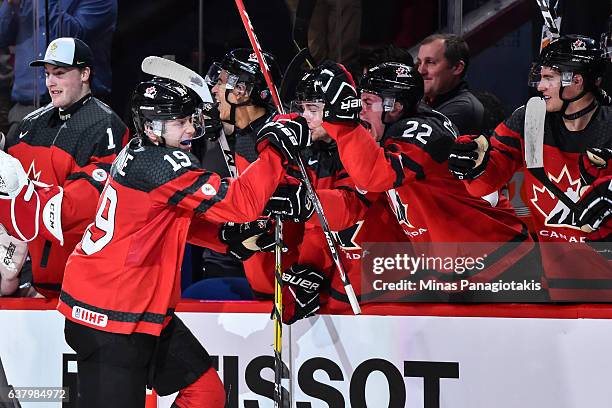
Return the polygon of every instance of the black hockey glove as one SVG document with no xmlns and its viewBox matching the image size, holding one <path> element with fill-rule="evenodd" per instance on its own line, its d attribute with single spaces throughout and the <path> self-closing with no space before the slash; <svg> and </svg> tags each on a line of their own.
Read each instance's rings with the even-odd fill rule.
<svg viewBox="0 0 612 408">
<path fill-rule="evenodd" d="M 265 209 L 265 214 L 280 215 L 282 220 L 287 220 L 300 223 L 308 221 L 314 212 L 314 205 L 303 182 L 299 181 L 298 184 L 285 184 L 279 185 L 273 195 L 268 202 Z"/>
<path fill-rule="evenodd" d="M 291 324 L 303 318 L 313 316 L 320 306 L 320 292 L 322 287 L 326 282 L 326 277 L 320 272 L 306 265 L 295 264 L 282 273 L 282 290 L 283 308 L 282 319 L 285 324 Z"/>
<path fill-rule="evenodd" d="M 608 148 L 587 148 L 586 153 L 581 154 L 579 160 L 579 166 L 582 183 L 585 186 L 593 184 L 598 179 L 612 174 L 612 149 Z"/>
<path fill-rule="evenodd" d="M 219 103 L 206 102 L 201 105 L 202 111 L 204 118 L 204 126 L 205 138 L 211 141 L 216 141 L 220 137 L 220 133 L 223 128 L 220 118 L 220 114 L 218 108 Z"/>
<path fill-rule="evenodd" d="M 484 135 L 465 135 L 456 139 L 450 150 L 448 161 L 448 166 L 451 173 L 457 178 L 461 180 L 466 179 L 474 179 L 478 177 L 485 171 L 489 158 L 490 144 Z"/>
<path fill-rule="evenodd" d="M 321 71 L 316 79 L 314 84 L 315 90 L 323 93 L 325 98 L 325 104 L 323 116 L 324 121 L 332 123 L 357 123 L 361 109 L 361 101 L 357 93 L 355 83 L 350 73 L 340 64 L 330 61 L 325 61 L 316 68 Z"/>
<path fill-rule="evenodd" d="M 597 230 L 607 222 L 612 215 L 612 176 L 601 177 L 585 190 L 578 203 L 583 210 L 579 217 L 579 224 L 584 232 L 591 232 Z"/>
<path fill-rule="evenodd" d="M 219 234 L 221 242 L 227 244 L 229 253 L 239 260 L 243 261 L 248 259 L 256 252 L 264 252 L 273 251 L 275 242 L 271 219 L 263 217 L 255 221 L 239 224 L 228 222 L 223 225 Z"/>
<path fill-rule="evenodd" d="M 288 161 L 295 160 L 301 150 L 307 147 L 310 143 L 310 132 L 306 120 L 302 117 L 296 114 L 278 115 L 270 122 L 263 126 L 257 135 L 257 150 L 259 154 L 268 143 L 278 150 Z"/>
</svg>

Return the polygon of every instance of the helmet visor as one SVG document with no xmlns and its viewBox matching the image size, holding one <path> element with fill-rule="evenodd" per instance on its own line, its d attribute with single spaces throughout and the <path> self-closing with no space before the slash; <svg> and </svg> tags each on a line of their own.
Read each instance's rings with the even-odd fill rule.
<svg viewBox="0 0 612 408">
<path fill-rule="evenodd" d="M 308 125 L 311 130 L 317 128 L 321 126 L 323 121 L 323 114 L 325 103 L 323 100 L 309 100 L 307 101 L 295 100 L 291 102 L 290 109 L 291 113 L 297 113 L 306 119 Z"/>
</svg>

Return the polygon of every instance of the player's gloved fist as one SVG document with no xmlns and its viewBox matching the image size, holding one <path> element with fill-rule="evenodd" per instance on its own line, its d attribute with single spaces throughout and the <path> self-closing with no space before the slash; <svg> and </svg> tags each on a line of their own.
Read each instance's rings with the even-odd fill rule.
<svg viewBox="0 0 612 408">
<path fill-rule="evenodd" d="M 28 185 L 29 181 L 25 172 L 19 160 L 0 150 L 0 199 L 12 199 L 18 196 L 24 186 Z"/>
<path fill-rule="evenodd" d="M 350 73 L 340 64 L 327 60 L 317 67 L 320 71 L 314 84 L 315 90 L 322 92 L 325 97 L 325 105 L 323 115 L 323 120 L 332 123 L 356 123 L 359 118 L 359 113 L 361 110 L 361 100 L 357 93 L 355 83 Z"/>
<path fill-rule="evenodd" d="M 296 222 L 306 222 L 314 214 L 314 205 L 309 195 L 305 185 L 301 180 L 296 184 L 283 184 L 279 185 L 268 202 L 265 209 L 265 214 L 280 215 L 281 219 Z"/>
<path fill-rule="evenodd" d="M 287 115 L 277 115 L 273 120 L 262 127 L 257 136 L 257 150 L 259 154 L 266 145 L 270 145 L 277 149 L 288 161 L 294 160 L 299 156 L 299 151 L 307 147 L 310 143 L 310 131 L 307 123 L 305 119 L 297 114 L 291 114 Z"/>
<path fill-rule="evenodd" d="M 612 215 L 612 176 L 606 176 L 598 179 L 584 191 L 578 203 L 583 210 L 579 217 L 579 224 L 584 232 L 592 232 L 598 229 L 607 223 Z"/>
<path fill-rule="evenodd" d="M 249 258 L 256 252 L 272 251 L 274 248 L 274 235 L 272 231 L 272 222 L 269 218 L 264 217 L 251 222 L 239 224 L 239 223 L 228 222 L 223 225 L 219 233 L 220 241 L 228 245 L 228 252 L 239 260 L 243 261 Z"/>
<path fill-rule="evenodd" d="M 598 179 L 612 174 L 612 149 L 608 148 L 596 148 L 587 148 L 586 152 L 580 155 L 579 164 L 580 173 L 583 185 L 589 185 L 593 183 Z"/>
<path fill-rule="evenodd" d="M 466 135 L 458 137 L 451 147 L 448 159 L 448 166 L 451 173 L 457 178 L 461 180 L 466 179 L 474 179 L 480 176 L 485 170 L 489 157 L 490 145 L 486 137 L 481 135 Z"/>
<path fill-rule="evenodd" d="M 320 292 L 323 285 L 326 281 L 325 276 L 320 272 L 307 265 L 295 264 L 282 273 L 282 288 L 283 310 L 282 319 L 285 324 L 291 324 L 301 319 L 314 315 L 320 306 Z"/>
<path fill-rule="evenodd" d="M 216 141 L 220 136 L 220 132 L 223 127 L 220 118 L 220 114 L 218 108 L 219 102 L 205 102 L 201 104 L 202 115 L 204 116 L 204 126 L 205 138 L 211 141 Z"/>
</svg>

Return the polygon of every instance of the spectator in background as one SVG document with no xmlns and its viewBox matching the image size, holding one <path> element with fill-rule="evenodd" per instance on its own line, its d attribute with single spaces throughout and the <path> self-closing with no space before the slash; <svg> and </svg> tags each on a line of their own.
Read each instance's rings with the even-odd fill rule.
<svg viewBox="0 0 612 408">
<path fill-rule="evenodd" d="M 28 66 L 29 62 L 42 57 L 42 52 L 50 41 L 58 37 L 69 36 L 80 38 L 89 44 L 93 52 L 95 73 L 92 83 L 92 89 L 97 98 L 107 101 L 111 91 L 111 73 L 110 64 L 112 36 L 115 29 L 117 13 L 117 0 L 48 0 L 48 20 L 44 9 L 39 8 L 42 3 L 29 0 L 6 0 L 0 4 L 0 48 L 15 44 L 15 78 L 12 90 L 11 99 L 15 104 L 9 112 L 10 129 L 7 137 L 8 141 L 13 137 L 17 127 L 24 117 L 38 107 L 50 102 L 45 85 L 45 74 L 43 69 L 31 70 Z M 33 23 L 37 18 L 38 24 Z"/>
<path fill-rule="evenodd" d="M 60 211 L 49 211 L 58 217 L 52 222 L 40 222 L 40 234 L 21 238 L 25 240 L 29 239 L 28 248 L 32 262 L 33 283 L 37 291 L 48 298 L 58 295 L 68 257 L 82 237 L 85 229 L 94 219 L 97 201 L 107 179 L 110 165 L 128 139 L 127 127 L 111 109 L 91 95 L 90 84 L 93 55 L 89 47 L 80 40 L 68 37 L 57 39 L 51 42 L 43 59 L 31 62 L 31 66 L 44 66 L 46 81 L 51 100 L 50 104 L 37 110 L 22 121 L 17 128 L 19 138 L 7 140 L 6 151 L 20 162 L 30 179 L 50 185 L 62 187 L 64 192 L 53 206 Z M 11 220 L 10 211 L 0 211 L 0 221 L 11 235 L 17 237 L 9 227 L 15 220 Z"/>
<path fill-rule="evenodd" d="M 424 100 L 429 106 L 445 115 L 457 126 L 460 134 L 480 134 L 482 125 L 484 110 L 482 103 L 470 92 L 465 77 L 469 64 L 469 48 L 467 44 L 461 37 L 454 34 L 433 34 L 422 41 L 419 47 L 416 63 L 417 68 L 424 80 Z"/>
<path fill-rule="evenodd" d="M 308 32 L 308 47 L 313 58 L 319 63 L 326 59 L 330 59 L 343 64 L 348 70 L 355 73 L 358 71 L 362 12 L 361 0 L 318 0 L 316 4 L 312 15 Z M 298 8 L 299 0 L 285 0 L 294 19 Z"/>
<path fill-rule="evenodd" d="M 11 59 L 12 55 L 8 47 L 0 48 L 0 132 L 7 133 L 9 128 L 8 119 L 8 113 L 11 104 L 10 99 L 10 91 L 13 79 L 13 67 Z M 2 149 L 3 145 L 0 145 L 0 149 Z"/>
</svg>

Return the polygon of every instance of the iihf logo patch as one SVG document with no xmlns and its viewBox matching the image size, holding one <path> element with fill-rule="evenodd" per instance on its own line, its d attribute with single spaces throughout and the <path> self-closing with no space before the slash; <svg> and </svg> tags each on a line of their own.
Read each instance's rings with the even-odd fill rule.
<svg viewBox="0 0 612 408">
<path fill-rule="evenodd" d="M 585 42 L 580 39 L 577 39 L 571 46 L 573 51 L 586 50 L 586 46 Z"/>
<path fill-rule="evenodd" d="M 202 193 L 209 196 L 213 196 L 217 194 L 217 192 L 215 188 L 211 185 L 207 183 L 208 184 L 204 184 L 201 189 Z"/>
<path fill-rule="evenodd" d="M 248 61 L 256 63 L 258 63 L 258 60 L 256 55 L 254 52 L 250 54 L 248 58 Z"/>
<path fill-rule="evenodd" d="M 153 86 L 152 86 L 145 89 L 144 97 L 150 98 L 153 99 L 155 98 L 157 91 L 155 87 Z"/>
<path fill-rule="evenodd" d="M 397 77 L 407 77 L 409 76 L 409 72 L 407 68 L 405 67 L 399 67 L 396 69 L 396 73 Z"/>
<path fill-rule="evenodd" d="M 105 182 L 108 177 L 108 176 L 107 172 L 103 169 L 98 168 L 98 169 L 93 170 L 92 174 L 92 178 L 96 181 L 101 182 Z"/>
</svg>

